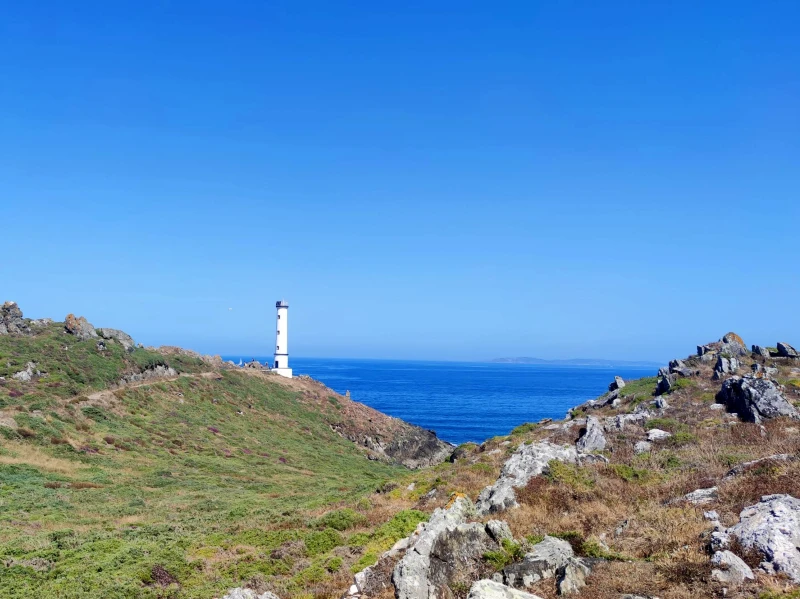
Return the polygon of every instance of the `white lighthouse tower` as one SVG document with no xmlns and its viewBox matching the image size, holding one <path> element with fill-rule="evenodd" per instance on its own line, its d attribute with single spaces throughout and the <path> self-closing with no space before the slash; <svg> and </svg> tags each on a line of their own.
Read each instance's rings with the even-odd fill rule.
<svg viewBox="0 0 800 600">
<path fill-rule="evenodd" d="M 276 301 L 277 317 L 275 354 L 272 371 L 288 378 L 292 378 L 292 370 L 289 366 L 288 361 L 288 312 L 289 304 L 284 300 Z"/>
</svg>

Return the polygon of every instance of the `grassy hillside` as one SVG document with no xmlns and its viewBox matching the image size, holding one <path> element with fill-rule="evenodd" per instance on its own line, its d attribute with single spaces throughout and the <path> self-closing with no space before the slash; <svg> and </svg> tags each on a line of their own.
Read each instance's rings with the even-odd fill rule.
<svg viewBox="0 0 800 600">
<path fill-rule="evenodd" d="M 425 516 L 421 513 L 375 513 L 367 496 L 389 480 L 405 475 L 405 469 L 366 459 L 365 452 L 330 429 L 346 399 L 333 396 L 320 403 L 270 377 L 211 368 L 201 360 L 138 349 L 130 354 L 113 342 L 100 352 L 94 340 L 78 342 L 57 323 L 35 337 L 0 337 L 0 448 L 0 597 L 159 597 L 178 596 L 211 597 L 246 582 L 287 595 L 322 593 L 325 583 L 338 575 L 349 579 L 348 566 L 360 558 L 373 527 L 389 521 L 387 539 L 402 537 Z M 179 377 L 96 394 L 126 375 L 164 364 L 183 372 Z M 32 360 L 43 376 L 26 383 L 11 379 Z"/>
</svg>

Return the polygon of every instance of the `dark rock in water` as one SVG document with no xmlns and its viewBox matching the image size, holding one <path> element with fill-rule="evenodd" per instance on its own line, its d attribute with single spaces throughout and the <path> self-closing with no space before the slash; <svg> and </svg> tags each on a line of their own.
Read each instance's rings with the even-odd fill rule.
<svg viewBox="0 0 800 600">
<path fill-rule="evenodd" d="M 136 348 L 135 342 L 131 336 L 120 330 L 109 328 L 101 328 L 96 330 L 101 337 L 108 340 L 114 340 L 121 344 L 126 351 L 131 352 Z"/>
<path fill-rule="evenodd" d="M 0 335 L 12 334 L 13 335 L 26 335 L 30 334 L 30 328 L 28 324 L 23 318 L 23 314 L 17 303 L 10 301 L 6 301 L 0 308 Z"/>
<path fill-rule="evenodd" d="M 98 337 L 98 335 L 93 325 L 87 321 L 84 317 L 75 317 L 75 315 L 70 313 L 65 319 L 65 328 L 66 332 L 74 336 L 80 340 L 85 340 Z"/>
<path fill-rule="evenodd" d="M 780 341 L 777 345 L 778 355 L 781 357 L 794 358 L 798 358 L 798 353 L 792 346 L 788 344 Z"/>
<path fill-rule="evenodd" d="M 718 402 L 725 404 L 729 412 L 734 412 L 739 414 L 743 420 L 759 423 L 764 419 L 786 416 L 795 419 L 800 419 L 800 412 L 786 399 L 777 383 L 768 379 L 747 376 L 742 378 L 734 377 L 725 380 L 720 391 L 716 397 Z"/>
</svg>

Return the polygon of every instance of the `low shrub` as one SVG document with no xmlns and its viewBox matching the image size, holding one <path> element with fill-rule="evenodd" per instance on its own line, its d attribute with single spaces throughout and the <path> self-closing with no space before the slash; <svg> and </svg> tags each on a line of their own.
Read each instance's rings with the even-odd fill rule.
<svg viewBox="0 0 800 600">
<path fill-rule="evenodd" d="M 344 531 L 355 527 L 364 523 L 366 519 L 363 515 L 349 508 L 330 511 L 315 521 L 314 525 L 317 527 L 330 528 L 340 531 Z"/>
</svg>

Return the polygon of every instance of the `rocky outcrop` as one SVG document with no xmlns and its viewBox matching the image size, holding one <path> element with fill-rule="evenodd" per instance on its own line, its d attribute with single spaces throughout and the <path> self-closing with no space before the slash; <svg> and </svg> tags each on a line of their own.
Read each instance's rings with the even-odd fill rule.
<svg viewBox="0 0 800 600">
<path fill-rule="evenodd" d="M 668 374 L 675 374 L 681 377 L 690 377 L 698 375 L 700 371 L 685 364 L 684 360 L 676 359 L 671 361 L 670 362 L 668 368 Z"/>
<path fill-rule="evenodd" d="M 736 373 L 740 367 L 739 361 L 735 358 L 727 358 L 719 355 L 714 370 L 714 379 L 723 379 L 726 375 Z"/>
<path fill-rule="evenodd" d="M 435 465 L 445 461 L 453 451 L 454 446 L 438 438 L 435 432 L 409 424 L 388 443 L 381 444 L 382 452 L 392 460 L 409 468 L 414 469 Z"/>
<path fill-rule="evenodd" d="M 540 597 L 502 584 L 489 579 L 483 579 L 474 583 L 471 587 L 469 592 L 467 598 L 472 599 L 539 599 Z"/>
<path fill-rule="evenodd" d="M 724 336 L 718 342 L 714 342 L 697 347 L 697 355 L 703 360 L 713 360 L 720 355 L 726 355 L 729 357 L 740 357 L 748 355 L 747 349 L 743 342 L 742 338 L 733 332 L 730 332 Z"/>
<path fill-rule="evenodd" d="M 765 466 L 776 465 L 783 462 L 794 461 L 798 459 L 795 455 L 787 454 L 777 454 L 738 464 L 729 470 L 723 479 L 727 479 L 739 476 L 751 470 Z"/>
<path fill-rule="evenodd" d="M 448 529 L 454 528 L 465 523 L 469 517 L 475 514 L 475 507 L 466 496 L 455 496 L 446 508 L 437 508 L 426 523 L 421 523 L 410 537 L 405 555 L 396 565 L 392 577 L 397 598 L 425 598 L 436 597 L 437 589 L 430 579 L 431 553 L 440 535 Z"/>
<path fill-rule="evenodd" d="M 28 362 L 25 369 L 14 374 L 12 377 L 14 379 L 21 382 L 29 382 L 35 377 L 41 376 L 42 374 L 37 368 L 36 363 L 32 362 Z"/>
<path fill-rule="evenodd" d="M 579 452 L 597 452 L 605 449 L 607 441 L 603 432 L 603 428 L 597 418 L 593 416 L 588 416 L 586 422 L 586 426 L 580 438 L 577 442 L 576 447 Z"/>
<path fill-rule="evenodd" d="M 77 317 L 73 314 L 69 313 L 65 319 L 65 331 L 74 336 L 79 340 L 85 340 L 99 337 L 93 325 L 87 321 L 85 317 Z"/>
<path fill-rule="evenodd" d="M 658 396 L 669 393 L 671 392 L 678 377 L 676 374 L 670 373 L 662 374 L 658 380 L 655 392 L 655 395 Z"/>
<path fill-rule="evenodd" d="M 758 363 L 752 363 L 751 368 L 754 377 L 759 378 L 770 378 L 778 373 L 778 369 L 773 367 L 769 367 Z"/>
<path fill-rule="evenodd" d="M 769 350 L 765 347 L 759 346 L 754 344 L 751 349 L 753 354 L 759 355 L 764 358 L 770 358 L 771 356 Z"/>
<path fill-rule="evenodd" d="M 566 564 L 558 570 L 556 585 L 560 595 L 564 596 L 567 595 L 575 594 L 586 585 L 586 579 L 592 572 L 591 566 L 593 562 L 597 562 L 597 559 L 591 559 L 572 557 Z"/>
<path fill-rule="evenodd" d="M 624 388 L 626 384 L 622 377 L 618 376 L 615 376 L 614 381 L 608 386 L 608 390 L 611 391 L 618 390 Z"/>
<path fill-rule="evenodd" d="M 612 417 L 607 417 L 604 422 L 604 426 L 607 431 L 622 431 L 630 424 L 643 424 L 648 420 L 653 417 L 653 413 L 640 404 L 634 413 L 619 414 Z"/>
<path fill-rule="evenodd" d="M 224 600 L 233 600 L 276 599 L 279 597 L 269 591 L 259 594 L 250 588 L 244 587 L 230 589 L 223 597 Z"/>
<path fill-rule="evenodd" d="M 126 351 L 131 352 L 136 349 L 136 344 L 132 337 L 120 330 L 109 328 L 102 328 L 95 330 L 100 337 L 107 340 L 113 340 L 119 343 Z"/>
<path fill-rule="evenodd" d="M 758 423 L 765 419 L 784 416 L 800 420 L 800 414 L 794 406 L 786 399 L 777 383 L 769 379 L 748 376 L 743 378 L 733 377 L 723 382 L 721 390 L 716 397 L 718 402 L 725 404 L 729 412 L 737 413 L 743 420 Z"/>
<path fill-rule="evenodd" d="M 574 556 L 573 550 L 570 544 L 564 540 L 549 536 L 546 536 L 543 541 L 535 545 L 531 552 L 527 553 L 522 561 L 507 566 L 502 572 L 503 582 L 512 587 L 527 587 L 543 579 L 554 578 L 561 569 L 565 567 Z"/>
<path fill-rule="evenodd" d="M 0 308 L 0 335 L 27 335 L 31 333 L 30 326 L 23 317 L 23 313 L 17 304 L 11 301 L 7 301 Z"/>
<path fill-rule="evenodd" d="M 454 588 L 468 586 L 474 581 L 490 576 L 493 571 L 487 564 L 483 557 L 486 552 L 499 549 L 499 545 L 488 532 L 488 527 L 480 523 L 465 523 L 446 528 L 437 538 L 430 550 L 429 588 L 436 590 L 436 597 L 451 597 L 455 595 Z"/>
<path fill-rule="evenodd" d="M 514 488 L 525 486 L 534 477 L 548 471 L 548 463 L 552 460 L 558 460 L 564 462 L 576 462 L 578 457 L 575 447 L 569 446 L 560 446 L 545 441 L 540 443 L 522 444 L 518 449 L 506 462 L 497 481 L 483 490 L 479 495 L 476 506 L 480 514 L 487 514 L 509 509 L 518 506 Z"/>
<path fill-rule="evenodd" d="M 158 365 L 158 366 L 148 369 L 140 373 L 131 374 L 120 379 L 118 383 L 121 386 L 133 383 L 138 383 L 154 379 L 169 377 L 173 377 L 178 375 L 177 371 L 171 367 L 163 365 Z"/>
<path fill-rule="evenodd" d="M 645 441 L 637 441 L 634 447 L 634 453 L 638 455 L 639 454 L 650 452 L 652 446 L 651 442 Z"/>
<path fill-rule="evenodd" d="M 798 358 L 799 354 L 792 346 L 784 342 L 778 342 L 777 345 L 778 356 L 788 358 Z"/>
<path fill-rule="evenodd" d="M 716 551 L 712 557 L 711 564 L 718 568 L 712 569 L 712 578 L 725 584 L 730 585 L 737 585 L 742 583 L 746 580 L 754 580 L 755 578 L 753 573 L 749 566 L 740 558 L 732 552 L 727 550 Z"/>
<path fill-rule="evenodd" d="M 777 494 L 764 496 L 758 504 L 747 507 L 740 513 L 740 522 L 727 530 L 728 534 L 737 537 L 741 547 L 758 551 L 764 559 L 760 567 L 770 574 L 784 574 L 796 584 L 800 583 L 800 500 L 789 495 Z"/>
</svg>

